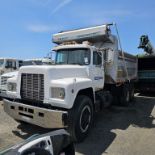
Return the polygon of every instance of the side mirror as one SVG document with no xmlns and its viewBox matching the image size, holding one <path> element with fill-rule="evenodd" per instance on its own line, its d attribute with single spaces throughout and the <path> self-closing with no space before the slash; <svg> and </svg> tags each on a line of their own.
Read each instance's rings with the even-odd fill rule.
<svg viewBox="0 0 155 155">
<path fill-rule="evenodd" d="M 42 155 L 46 154 L 44 155 L 53 155 L 53 146 L 50 136 L 44 136 L 46 137 L 42 137 L 32 140 L 29 142 L 23 145 L 18 151 L 18 153 L 19 151 L 21 155 L 27 155 L 31 154 Z"/>
<path fill-rule="evenodd" d="M 15 154 L 22 155 L 75 155 L 75 150 L 74 145 L 71 138 L 67 132 L 65 130 L 61 129 L 62 130 L 58 130 L 50 132 L 45 134 L 39 135 L 34 135 L 27 139 L 23 142 L 5 150 L 1 152 L 0 151 L 0 155 L 11 155 Z"/>
</svg>

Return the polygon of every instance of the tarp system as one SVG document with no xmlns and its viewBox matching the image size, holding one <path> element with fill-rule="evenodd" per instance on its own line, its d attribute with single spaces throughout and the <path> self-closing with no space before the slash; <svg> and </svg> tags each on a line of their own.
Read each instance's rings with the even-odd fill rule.
<svg viewBox="0 0 155 155">
<path fill-rule="evenodd" d="M 102 25 L 100 26 L 99 26 L 87 28 L 74 30 L 63 32 L 58 33 L 53 35 L 52 41 L 57 44 L 60 44 L 64 42 L 75 41 L 79 42 L 80 44 L 83 41 L 90 41 L 97 40 L 97 38 L 102 38 L 102 39 L 106 37 L 106 35 L 108 40 L 108 34 L 110 34 L 110 30 L 108 25 Z"/>
</svg>

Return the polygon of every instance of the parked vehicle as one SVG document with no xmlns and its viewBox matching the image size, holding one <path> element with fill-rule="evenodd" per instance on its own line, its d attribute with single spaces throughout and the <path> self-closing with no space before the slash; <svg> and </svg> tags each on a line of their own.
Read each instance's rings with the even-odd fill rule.
<svg viewBox="0 0 155 155">
<path fill-rule="evenodd" d="M 129 101 L 133 99 L 134 95 L 134 81 L 137 77 L 137 58 L 132 55 L 119 50 L 117 37 L 111 33 L 110 25 L 103 25 L 99 26 L 58 33 L 53 35 L 53 42 L 58 45 L 53 49 L 56 53 L 55 65 L 49 66 L 28 66 L 20 68 L 18 76 L 8 79 L 8 89 L 7 94 L 13 98 L 12 100 L 4 100 L 4 111 L 16 120 L 20 120 L 46 128 L 57 128 L 66 127 L 75 141 L 82 141 L 87 135 L 91 127 L 94 117 L 94 113 L 102 109 L 111 105 L 113 100 L 116 103 L 116 99 L 121 105 L 128 105 Z"/>
<path fill-rule="evenodd" d="M 144 92 L 148 91 L 153 92 L 155 91 L 155 50 L 149 39 L 147 35 L 142 35 L 140 39 L 140 43 L 139 48 L 145 49 L 144 50 L 145 54 L 141 55 L 138 56 L 138 82 L 136 87 L 139 92 Z"/>
<path fill-rule="evenodd" d="M 64 130 L 59 130 L 57 131 L 49 132 L 49 133 L 41 135 L 34 135 L 29 138 L 23 142 L 20 143 L 12 147 L 0 152 L 1 155 L 39 155 L 75 155 L 75 152 L 74 145 L 68 133 Z"/>
<path fill-rule="evenodd" d="M 4 73 L 4 74 L 0 76 L 0 98 L 2 99 L 3 98 L 7 98 L 8 97 L 6 92 L 7 90 L 7 80 L 10 78 L 12 78 L 18 75 L 18 71 L 13 71 L 15 72 Z"/>
<path fill-rule="evenodd" d="M 19 69 L 22 63 L 22 60 L 15 59 L 9 58 L 0 58 L 0 75 L 1 75 L 5 73 L 14 71 Z"/>
<path fill-rule="evenodd" d="M 10 72 L 2 74 L 0 77 L 0 98 L 8 98 L 12 96 L 7 96 L 7 92 L 6 94 L 7 88 L 7 80 L 10 78 L 16 77 L 18 75 L 18 71 L 13 71 L 15 72 Z M 50 65 L 52 64 L 52 60 L 49 58 L 39 58 L 37 59 L 30 59 L 24 60 L 20 63 L 20 67 L 23 66 L 38 65 Z"/>
</svg>

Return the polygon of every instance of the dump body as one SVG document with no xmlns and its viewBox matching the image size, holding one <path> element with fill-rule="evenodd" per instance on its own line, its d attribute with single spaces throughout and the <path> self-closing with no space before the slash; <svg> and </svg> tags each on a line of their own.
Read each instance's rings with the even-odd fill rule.
<svg viewBox="0 0 155 155">
<path fill-rule="evenodd" d="M 115 55 L 113 63 L 106 63 L 105 70 L 105 83 L 110 84 L 123 83 L 127 81 L 136 80 L 137 78 L 137 58 L 134 56 L 130 54 L 124 52 L 123 55 L 121 51 L 115 51 Z"/>
</svg>

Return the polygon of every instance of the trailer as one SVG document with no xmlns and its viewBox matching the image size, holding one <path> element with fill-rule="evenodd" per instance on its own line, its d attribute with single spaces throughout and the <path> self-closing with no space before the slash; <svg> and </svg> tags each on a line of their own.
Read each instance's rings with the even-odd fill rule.
<svg viewBox="0 0 155 155">
<path fill-rule="evenodd" d="M 66 128 L 69 132 L 75 141 L 83 141 L 88 134 L 91 128 L 94 117 L 94 112 L 97 112 L 117 101 L 119 105 L 127 106 L 134 96 L 134 82 L 137 78 L 137 57 L 125 52 L 119 47 L 118 40 L 118 36 L 113 35 L 111 32 L 111 24 L 106 24 L 104 25 L 58 33 L 53 35 L 53 42 L 57 44 L 53 49 L 56 54 L 55 65 L 49 66 L 29 66 L 20 68 L 19 72 L 17 77 L 11 78 L 8 81 L 8 90 L 7 92 L 8 96 L 12 96 L 12 99 L 4 100 L 4 111 L 16 120 L 21 121 L 47 128 Z"/>
</svg>

